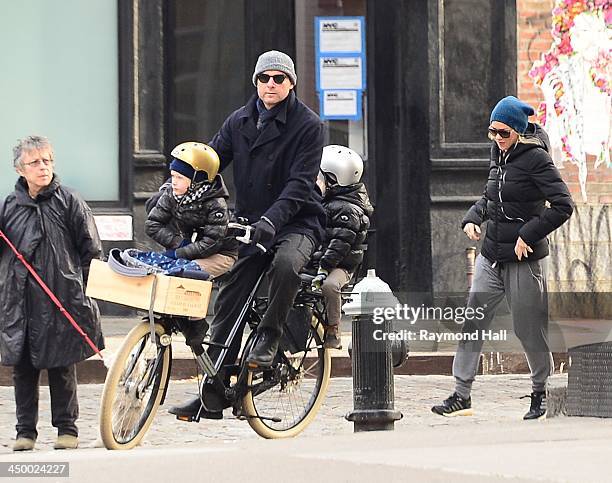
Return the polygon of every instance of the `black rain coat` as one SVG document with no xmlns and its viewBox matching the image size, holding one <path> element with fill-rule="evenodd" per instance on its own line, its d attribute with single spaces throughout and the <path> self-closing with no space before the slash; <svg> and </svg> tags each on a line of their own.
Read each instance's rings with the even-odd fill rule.
<svg viewBox="0 0 612 483">
<path fill-rule="evenodd" d="M 33 200 L 29 195 L 25 178 L 19 178 L 14 189 L 0 204 L 0 228 L 37 272 L 66 309 L 99 349 L 104 347 L 98 308 L 95 302 L 84 295 L 84 283 L 87 279 L 91 260 L 102 256 L 102 248 L 91 210 L 77 193 L 61 185 L 56 175 L 50 185 Z M 94 352 L 42 289 L 6 244 L 0 239 L 0 353 L 3 365 L 14 366 L 20 361 L 26 339 L 29 346 L 31 361 L 35 368 L 42 369 L 67 366 L 90 357 Z"/>
</svg>

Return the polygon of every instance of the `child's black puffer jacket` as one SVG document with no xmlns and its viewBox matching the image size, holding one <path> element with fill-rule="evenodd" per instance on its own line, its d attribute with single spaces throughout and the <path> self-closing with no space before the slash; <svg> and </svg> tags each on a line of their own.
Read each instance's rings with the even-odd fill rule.
<svg viewBox="0 0 612 483">
<path fill-rule="evenodd" d="M 362 182 L 347 186 L 336 186 L 328 189 L 323 200 L 323 204 L 327 217 L 327 222 L 324 242 L 321 249 L 313 254 L 313 261 L 318 261 L 321 268 L 330 271 L 335 268 L 342 268 L 350 272 L 354 271 L 362 261 L 364 255 L 362 246 L 365 241 L 373 212 L 373 208 L 370 202 L 367 192 Z"/>
<path fill-rule="evenodd" d="M 226 236 L 229 213 L 227 202 L 229 194 L 220 174 L 213 181 L 212 186 L 195 201 L 184 203 L 177 202 L 173 195 L 171 184 L 165 187 L 155 206 L 151 210 L 145 225 L 145 231 L 148 236 L 168 249 L 175 249 L 177 258 L 192 259 L 205 258 L 217 253 L 233 256 L 237 256 L 237 242 Z M 197 234 L 194 242 L 191 242 L 194 233 Z"/>
</svg>

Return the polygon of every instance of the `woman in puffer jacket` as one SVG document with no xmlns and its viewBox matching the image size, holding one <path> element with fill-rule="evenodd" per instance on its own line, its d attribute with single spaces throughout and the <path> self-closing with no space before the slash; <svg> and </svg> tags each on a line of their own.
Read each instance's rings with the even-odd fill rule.
<svg viewBox="0 0 612 483">
<path fill-rule="evenodd" d="M 535 114 L 533 108 L 513 96 L 508 96 L 498 102 L 490 116 L 489 138 L 493 141 L 488 181 L 482 198 L 471 207 L 462 223 L 463 230 L 471 240 L 479 241 L 481 233 L 480 225 L 487 220 L 486 232 L 481 251 L 476 260 L 475 271 L 468 303 L 470 307 L 482 309 L 483 318 L 464 325 L 463 332 L 479 332 L 478 340 L 463 340 L 459 343 L 453 366 L 453 372 L 456 382 L 455 392 L 441 404 L 432 408 L 433 413 L 448 416 L 472 414 L 470 392 L 476 373 L 483 342 L 483 332 L 489 328 L 496 308 L 505 296 L 511 311 L 514 330 L 524 349 L 531 370 L 532 388 L 530 408 L 523 419 L 539 419 L 546 415 L 546 382 L 554 366 L 547 339 L 548 311 L 546 276 L 546 258 L 549 253 L 547 236 L 569 219 L 573 210 L 573 203 L 568 189 L 551 159 L 548 137 L 541 127 L 528 122 L 528 116 Z"/>
</svg>

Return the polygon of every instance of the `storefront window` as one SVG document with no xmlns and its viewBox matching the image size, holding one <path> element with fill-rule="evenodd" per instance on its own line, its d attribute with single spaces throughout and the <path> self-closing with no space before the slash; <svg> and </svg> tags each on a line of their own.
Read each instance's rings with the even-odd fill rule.
<svg viewBox="0 0 612 483">
<path fill-rule="evenodd" d="M 170 2 L 170 34 L 168 55 L 171 74 L 170 99 L 169 139 L 172 146 L 185 141 L 195 140 L 205 142 L 212 138 L 228 115 L 244 103 L 252 93 L 245 90 L 247 75 L 245 71 L 244 1 L 204 0 L 182 0 Z M 223 174 L 227 186 L 233 191 L 232 170 L 225 170 Z M 224 27 L 230 21 L 232 28 Z"/>
<path fill-rule="evenodd" d="M 298 77 L 297 91 L 299 98 L 318 114 L 320 102 L 316 89 L 315 58 L 315 43 L 314 20 L 316 16 L 365 16 L 366 6 L 365 0 L 295 0 L 296 28 L 296 65 Z M 358 121 L 341 120 L 327 121 L 328 126 L 326 144 L 339 144 L 347 146 L 358 152 L 363 158 L 367 160 L 367 97 L 364 91 L 362 102 L 362 119 Z"/>
<path fill-rule="evenodd" d="M 12 161 L 12 148 L 18 139 L 33 134 L 48 136 L 55 148 L 56 171 L 63 183 L 76 189 L 89 201 L 113 201 L 119 199 L 118 41 L 117 1 L 104 0 L 66 0 L 55 2 L 44 0 L 29 0 L 25 2 L 4 2 L 0 19 L 0 57 L 3 63 L 3 72 L 0 78 L 0 91 L 2 95 L 2 113 L 0 117 L 0 146 L 3 160 L 0 164 L 0 197 L 11 192 L 17 178 Z"/>
</svg>

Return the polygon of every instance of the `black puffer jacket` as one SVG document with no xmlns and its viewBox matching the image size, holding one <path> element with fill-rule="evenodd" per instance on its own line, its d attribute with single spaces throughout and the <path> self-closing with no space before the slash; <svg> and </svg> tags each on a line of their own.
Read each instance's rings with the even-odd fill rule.
<svg viewBox="0 0 612 483">
<path fill-rule="evenodd" d="M 320 267 L 329 271 L 335 268 L 343 268 L 350 272 L 354 271 L 363 259 L 363 250 L 361 246 L 365 241 L 373 210 L 365 187 L 362 182 L 347 186 L 336 186 L 327 191 L 323 200 L 323 204 L 327 217 L 327 221 L 325 241 L 320 250 L 316 251 L 313 257 L 313 263 L 318 262 Z"/>
<path fill-rule="evenodd" d="M 181 204 L 177 202 L 172 193 L 172 188 L 170 184 L 162 188 L 163 192 L 150 212 L 145 225 L 145 231 L 148 236 L 168 249 L 176 249 L 177 257 L 191 260 L 205 258 L 217 253 L 233 256 L 237 256 L 237 241 L 226 237 L 227 226 L 229 219 L 227 201 L 229 194 L 221 176 L 217 175 L 208 191 L 204 193 L 202 197 L 194 202 Z M 193 233 L 197 233 L 196 241 L 180 248 L 182 240 L 192 241 Z"/>
<path fill-rule="evenodd" d="M 48 186 L 34 200 L 29 196 L 25 179 L 20 177 L 13 192 L 0 205 L 0 227 L 17 249 L 33 267 L 79 325 L 99 349 L 104 348 L 98 309 L 96 302 L 84 295 L 84 283 L 87 279 L 91 260 L 102 256 L 102 247 L 91 210 L 77 193 L 60 185 L 57 175 Z M 53 303 L 6 244 L 0 240 L 0 350 L 3 365 L 15 365 L 20 361 L 27 336 L 32 364 L 39 369 L 67 366 L 90 357 L 94 353 L 82 337 Z"/>
<path fill-rule="evenodd" d="M 549 155 L 550 146 L 548 136 L 540 126 L 530 123 L 525 137 L 533 143 L 519 143 L 504 157 L 494 142 L 492 148 L 488 181 L 482 198 L 470 208 L 462 223 L 462 228 L 469 222 L 479 225 L 488 220 L 481 253 L 492 262 L 518 262 L 514 249 L 518 236 L 534 250 L 529 255 L 529 260 L 536 260 L 547 256 L 549 252 L 546 236 L 567 221 L 573 212 L 573 203 L 568 189 Z M 549 207 L 545 207 L 545 202 L 549 202 Z"/>
</svg>

